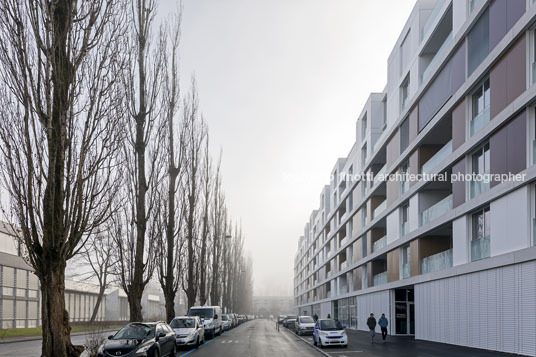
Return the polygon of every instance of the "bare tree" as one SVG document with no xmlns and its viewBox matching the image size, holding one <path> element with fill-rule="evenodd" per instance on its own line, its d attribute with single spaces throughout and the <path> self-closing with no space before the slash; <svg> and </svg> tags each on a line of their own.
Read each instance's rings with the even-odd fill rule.
<svg viewBox="0 0 536 357">
<path fill-rule="evenodd" d="M 199 227 L 198 220 L 199 216 L 200 174 L 202 163 L 203 143 L 206 137 L 207 130 L 203 119 L 198 112 L 199 101 L 195 81 L 193 78 L 190 92 L 184 101 L 183 108 L 183 122 L 185 133 L 185 158 L 186 162 L 185 169 L 185 174 L 182 186 L 183 207 L 182 211 L 185 227 L 184 233 L 186 242 L 187 272 L 182 284 L 184 290 L 186 294 L 188 308 L 195 304 L 198 289 L 199 273 L 198 269 L 199 265 L 199 260 L 196 253 L 199 235 Z"/>
<path fill-rule="evenodd" d="M 224 193 L 223 194 L 220 169 L 221 159 L 221 155 L 215 175 L 214 192 L 214 201 L 212 209 L 212 223 L 213 227 L 212 234 L 213 234 L 212 241 L 212 269 L 211 292 L 211 303 L 215 304 L 219 304 L 221 297 L 220 281 L 221 277 L 220 267 L 223 241 L 227 235 L 226 230 L 227 216 Z"/>
<path fill-rule="evenodd" d="M 210 258 L 207 251 L 210 232 L 210 205 L 212 197 L 212 187 L 213 185 L 211 160 L 209 150 L 209 146 L 208 133 L 205 144 L 201 181 L 202 179 L 202 219 L 201 238 L 200 261 L 199 301 L 201 305 L 205 305 L 208 297 L 207 291 L 208 289 L 208 270 L 209 264 L 207 264 Z"/>
<path fill-rule="evenodd" d="M 69 317 L 65 307 L 64 288 L 66 262 L 78 253 L 88 236 L 108 218 L 119 182 L 116 178 L 116 151 L 121 140 L 118 134 L 121 100 L 116 81 L 122 66 L 122 57 L 116 54 L 124 52 L 120 38 L 124 32 L 123 4 L 118 0 L 73 1 L 69 0 L 46 1 L 42 0 L 5 0 L 0 3 L 0 162 L 2 182 L 9 195 L 11 205 L 3 211 L 14 225 L 18 225 L 25 256 L 40 281 L 42 318 L 42 356 L 79 356 L 84 347 L 71 344 Z"/>
<path fill-rule="evenodd" d="M 137 0 L 131 4 L 130 18 L 131 34 L 128 44 L 129 67 L 124 76 L 124 86 L 127 100 L 128 116 L 125 123 L 126 135 L 122 152 L 124 156 L 124 168 L 126 172 L 126 181 L 123 192 L 128 203 L 124 208 L 120 217 L 123 227 L 117 226 L 114 235 L 117 247 L 117 262 L 116 273 L 127 296 L 131 321 L 143 321 L 141 301 L 143 292 L 154 271 L 155 261 L 155 245 L 157 238 L 161 233 L 156 211 L 161 209 L 162 197 L 158 188 L 164 177 L 166 166 L 161 143 L 165 138 L 165 123 L 159 109 L 163 69 L 162 55 L 165 50 L 165 39 L 161 32 L 155 41 L 152 29 L 157 4 L 155 0 Z"/>
<path fill-rule="evenodd" d="M 157 261 L 158 277 L 164 294 L 167 320 L 169 323 L 175 316 L 175 299 L 179 286 L 180 276 L 182 241 L 180 234 L 182 224 L 178 211 L 176 196 L 183 171 L 184 149 L 184 126 L 180 125 L 178 145 L 175 141 L 175 117 L 178 113 L 180 97 L 178 58 L 180 35 L 181 13 L 180 8 L 173 17 L 167 30 L 170 40 L 169 50 L 164 59 L 165 70 L 164 95 L 164 115 L 167 122 L 167 157 L 168 163 L 167 208 L 164 212 L 163 221 L 165 225 L 165 235 L 161 235 L 161 241 L 158 247 Z M 176 217 L 180 218 L 177 223 Z"/>
</svg>

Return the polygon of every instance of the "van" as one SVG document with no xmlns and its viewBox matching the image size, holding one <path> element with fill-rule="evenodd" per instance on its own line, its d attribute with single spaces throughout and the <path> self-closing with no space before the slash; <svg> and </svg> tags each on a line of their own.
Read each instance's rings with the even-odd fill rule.
<svg viewBox="0 0 536 357">
<path fill-rule="evenodd" d="M 203 324 L 206 336 L 210 338 L 214 338 L 214 336 L 219 336 L 223 331 L 222 314 L 220 306 L 192 306 L 188 312 L 188 316 L 199 316 Z"/>
</svg>

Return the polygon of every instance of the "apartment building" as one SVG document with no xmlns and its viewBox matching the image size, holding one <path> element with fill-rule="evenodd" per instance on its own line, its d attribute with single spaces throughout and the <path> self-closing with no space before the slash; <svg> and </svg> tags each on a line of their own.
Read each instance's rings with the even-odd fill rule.
<svg viewBox="0 0 536 357">
<path fill-rule="evenodd" d="M 536 356 L 536 88 L 536 5 L 534 0 L 418 0 L 388 59 L 388 81 L 383 93 L 372 93 L 356 121 L 356 140 L 347 157 L 338 159 L 331 173 L 331 182 L 322 189 L 318 208 L 313 211 L 299 240 L 294 263 L 294 293 L 296 313 L 336 317 L 352 329 L 367 330 L 366 319 L 370 313 L 385 313 L 390 322 L 389 333 L 395 335 L 412 335 L 419 339 L 520 354 Z M 413 180 L 402 174 L 437 175 L 435 180 Z M 405 179 L 381 179 L 386 175 L 397 175 Z M 491 182 L 484 179 L 490 175 L 500 178 Z M 474 180 L 465 179 L 472 174 L 482 174 Z M 507 174 L 517 175 L 517 179 L 504 179 Z"/>
</svg>

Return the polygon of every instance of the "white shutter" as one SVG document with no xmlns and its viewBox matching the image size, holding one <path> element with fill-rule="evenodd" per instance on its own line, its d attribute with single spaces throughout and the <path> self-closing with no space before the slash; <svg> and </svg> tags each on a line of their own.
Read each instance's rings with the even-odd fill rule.
<svg viewBox="0 0 536 357">
<path fill-rule="evenodd" d="M 536 356 L 536 263 L 535 261 L 520 265 L 520 272 L 521 282 L 519 286 L 520 290 L 519 307 L 520 316 L 519 320 L 519 334 L 520 340 L 518 353 L 528 355 Z"/>
</svg>

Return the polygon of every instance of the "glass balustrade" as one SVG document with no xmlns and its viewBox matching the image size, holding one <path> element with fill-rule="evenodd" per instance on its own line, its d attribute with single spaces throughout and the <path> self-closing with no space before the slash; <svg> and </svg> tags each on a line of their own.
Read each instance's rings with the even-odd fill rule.
<svg viewBox="0 0 536 357">
<path fill-rule="evenodd" d="M 488 191 L 490 188 L 490 182 L 480 181 L 472 181 L 470 182 L 471 194 L 471 198 L 473 198 L 479 195 L 484 192 Z"/>
<path fill-rule="evenodd" d="M 434 8 L 423 26 L 420 31 L 420 40 L 421 42 L 426 34 L 427 34 L 431 27 L 434 21 L 439 15 L 444 3 L 447 1 L 445 0 L 438 0 Z"/>
<path fill-rule="evenodd" d="M 385 247 L 387 242 L 387 238 L 388 237 L 384 236 L 373 243 L 372 248 L 372 252 L 375 252 Z"/>
<path fill-rule="evenodd" d="M 406 263 L 402 264 L 401 278 L 403 279 L 411 277 L 410 276 L 410 265 L 409 263 Z"/>
<path fill-rule="evenodd" d="M 420 215 L 420 226 L 424 225 L 438 218 L 446 213 L 452 209 L 452 194 L 451 194 L 424 211 Z"/>
<path fill-rule="evenodd" d="M 452 140 L 446 144 L 435 154 L 425 163 L 423 165 L 421 168 L 421 172 L 422 174 L 427 173 L 429 173 L 440 163 L 452 153 Z"/>
<path fill-rule="evenodd" d="M 491 237 L 487 236 L 485 237 L 471 240 L 471 261 L 474 261 L 489 257 L 490 255 L 490 238 Z"/>
<path fill-rule="evenodd" d="M 470 126 L 471 136 L 478 132 L 489 123 L 490 119 L 490 107 L 488 104 L 487 108 L 486 106 L 482 112 L 481 112 L 471 120 Z"/>
<path fill-rule="evenodd" d="M 387 283 L 387 271 L 374 275 L 373 280 L 374 287 L 375 286 L 381 285 Z"/>
<path fill-rule="evenodd" d="M 423 258 L 421 262 L 421 273 L 424 274 L 437 271 L 446 269 L 452 267 L 453 261 L 452 253 L 452 249 L 450 249 L 424 258 Z"/>
<path fill-rule="evenodd" d="M 421 84 L 423 82 L 430 76 L 432 69 L 435 69 L 436 65 L 442 57 L 442 56 L 446 49 L 452 41 L 453 40 L 453 36 L 452 31 L 445 39 L 443 43 L 436 53 L 435 54 L 433 58 L 428 65 L 421 75 L 420 80 Z"/>
<path fill-rule="evenodd" d="M 403 236 L 409 233 L 409 222 L 403 222 L 401 225 L 401 235 Z"/>
<path fill-rule="evenodd" d="M 377 217 L 385 210 L 387 205 L 387 201 L 385 199 L 383 202 L 374 209 L 372 217 L 373 219 Z"/>
</svg>

